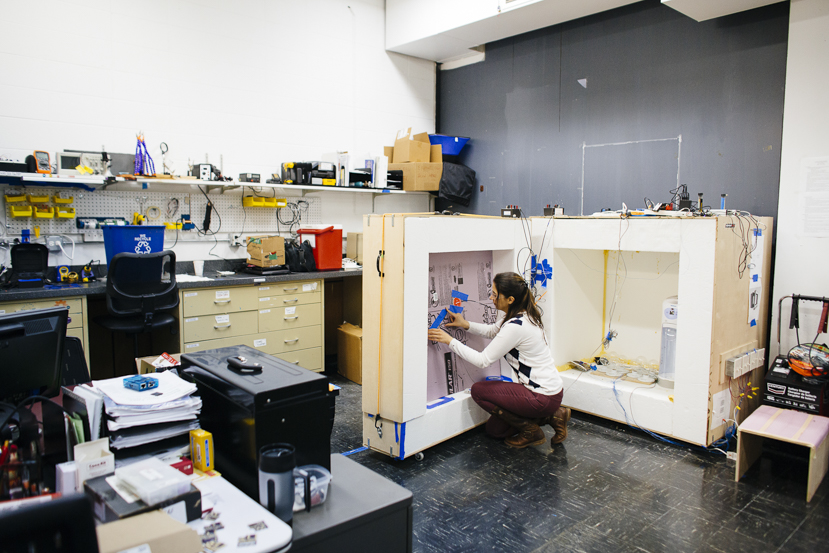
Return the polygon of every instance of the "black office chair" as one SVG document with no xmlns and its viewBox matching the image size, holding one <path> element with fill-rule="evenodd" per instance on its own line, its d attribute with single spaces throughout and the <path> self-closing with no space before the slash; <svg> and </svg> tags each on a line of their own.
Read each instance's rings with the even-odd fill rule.
<svg viewBox="0 0 829 553">
<path fill-rule="evenodd" d="M 99 551 L 91 501 L 85 494 L 77 494 L 56 499 L 39 504 L 0 514 L 0 535 L 3 539 L 0 543 L 0 551 L 12 553 L 29 553 L 33 551 L 45 553 L 95 553 Z"/>
<path fill-rule="evenodd" d="M 91 380 L 81 340 L 76 337 L 66 336 L 64 344 L 64 351 L 61 374 L 61 385 L 64 386 L 76 385 L 90 382 Z"/>
<path fill-rule="evenodd" d="M 107 307 L 110 315 L 96 318 L 95 322 L 112 332 L 113 370 L 115 370 L 115 331 L 134 335 L 134 357 L 138 358 L 138 334 L 150 332 L 158 328 L 171 327 L 171 333 L 177 333 L 176 318 L 168 311 L 177 307 L 179 302 L 175 271 L 175 263 L 176 257 L 173 251 L 166 250 L 161 252 L 146 254 L 123 253 L 115 255 L 109 263 L 107 278 Z"/>
</svg>

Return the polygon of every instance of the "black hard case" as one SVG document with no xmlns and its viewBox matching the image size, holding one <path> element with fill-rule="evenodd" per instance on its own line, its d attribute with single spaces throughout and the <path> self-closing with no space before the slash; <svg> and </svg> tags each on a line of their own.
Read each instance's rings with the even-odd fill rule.
<svg viewBox="0 0 829 553">
<path fill-rule="evenodd" d="M 213 433 L 216 468 L 222 475 L 252 498 L 258 501 L 258 451 L 262 446 L 274 443 L 289 443 L 296 447 L 296 465 L 317 464 L 330 469 L 330 438 L 333 425 L 335 392 L 329 392 L 328 378 L 249 347 L 241 345 L 182 355 L 182 374 L 196 383 L 203 401 L 202 411 L 200 416 L 201 428 Z M 244 356 L 248 363 L 260 363 L 264 370 L 255 374 L 242 374 L 228 367 L 227 358 Z"/>
</svg>

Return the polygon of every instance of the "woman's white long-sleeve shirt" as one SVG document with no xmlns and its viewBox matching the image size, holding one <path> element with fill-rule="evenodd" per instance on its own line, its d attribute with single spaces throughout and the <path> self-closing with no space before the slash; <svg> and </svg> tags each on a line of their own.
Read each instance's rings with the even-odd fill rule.
<svg viewBox="0 0 829 553">
<path fill-rule="evenodd" d="M 500 324 L 487 325 L 470 322 L 468 332 L 493 339 L 481 353 L 454 339 L 448 344 L 452 351 L 468 362 L 479 368 L 485 368 L 504 357 L 512 368 L 517 381 L 521 383 L 534 392 L 546 395 L 555 395 L 563 389 L 563 382 L 556 368 L 542 329 L 533 324 L 527 317 L 522 314 Z"/>
</svg>

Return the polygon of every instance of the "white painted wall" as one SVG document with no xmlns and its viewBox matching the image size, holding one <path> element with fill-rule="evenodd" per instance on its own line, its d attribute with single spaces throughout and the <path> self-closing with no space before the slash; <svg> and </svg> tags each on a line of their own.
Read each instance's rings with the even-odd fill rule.
<svg viewBox="0 0 829 553">
<path fill-rule="evenodd" d="M 806 204 L 802 178 L 802 169 L 813 158 L 822 158 L 829 163 L 829 102 L 827 95 L 829 88 L 829 17 L 829 3 L 824 0 L 793 0 L 791 4 L 781 160 L 780 189 L 778 212 L 778 224 L 773 302 L 774 316 L 770 346 L 772 355 L 776 352 L 777 321 L 777 306 L 779 298 L 794 293 L 817 296 L 829 296 L 828 280 L 829 262 L 825 254 L 829 241 L 829 225 L 822 228 L 823 237 L 811 236 L 802 228 Z M 801 304 L 801 341 L 810 341 L 814 338 L 821 304 Z M 796 343 L 793 332 L 784 324 L 781 342 L 784 351 Z M 789 303 L 784 304 L 786 323 Z"/>
<path fill-rule="evenodd" d="M 314 160 L 329 152 L 342 151 L 382 153 L 382 147 L 391 144 L 397 129 L 411 127 L 418 132 L 435 132 L 435 63 L 384 51 L 385 2 L 381 0 L 0 0 L 0 13 L 5 23 L 0 38 L 0 156 L 21 161 L 34 150 L 78 149 L 133 153 L 136 134 L 141 129 L 160 172 L 160 142 L 169 144 L 168 160 L 177 174 L 186 173 L 188 160 L 221 164 L 227 176 L 250 171 L 270 176 L 283 161 Z M 362 214 L 371 211 L 371 195 L 325 194 L 323 213 L 347 231 L 361 230 Z M 424 211 L 424 197 L 377 198 L 376 211 Z M 203 257 L 201 250 L 183 249 L 184 258 Z"/>
</svg>

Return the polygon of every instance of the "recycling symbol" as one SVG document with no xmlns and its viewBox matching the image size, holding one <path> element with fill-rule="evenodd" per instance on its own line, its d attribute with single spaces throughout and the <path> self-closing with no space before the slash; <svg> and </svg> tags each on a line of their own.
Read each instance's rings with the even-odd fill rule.
<svg viewBox="0 0 829 553">
<path fill-rule="evenodd" d="M 140 254 L 147 254 L 151 253 L 150 245 L 148 241 L 143 240 L 138 242 L 137 243 L 135 249 L 135 253 Z"/>
</svg>

